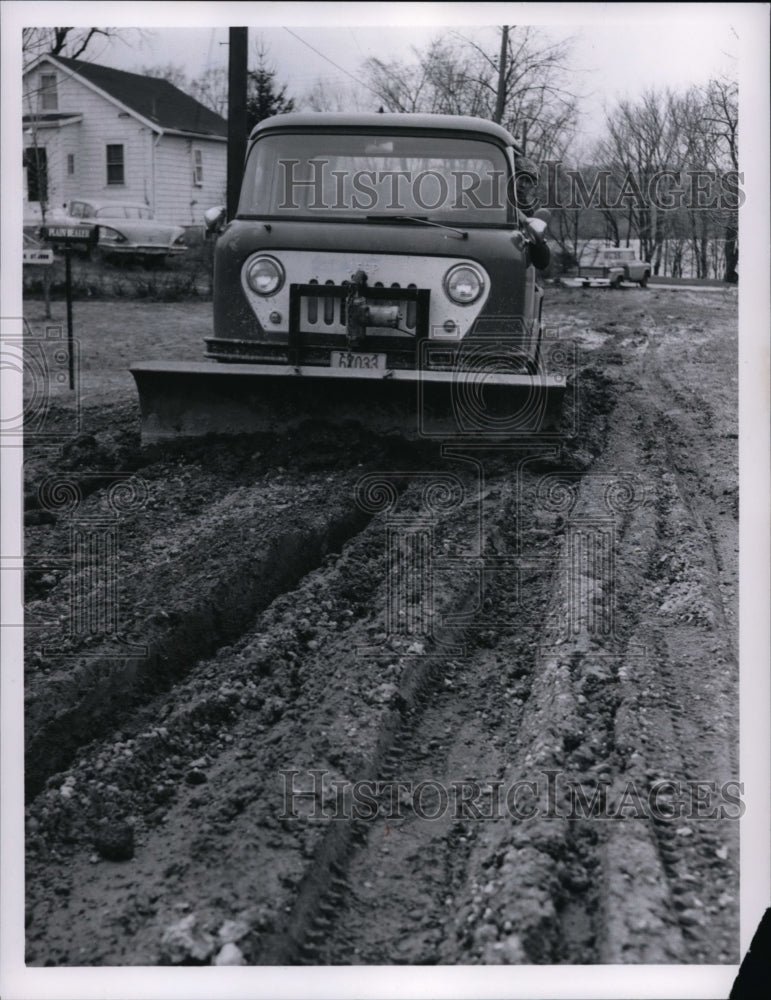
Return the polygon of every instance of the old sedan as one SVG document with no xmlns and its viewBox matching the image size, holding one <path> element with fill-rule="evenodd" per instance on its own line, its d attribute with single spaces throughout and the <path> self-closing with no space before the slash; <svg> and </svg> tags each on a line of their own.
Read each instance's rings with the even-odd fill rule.
<svg viewBox="0 0 771 1000">
<path fill-rule="evenodd" d="M 98 242 L 94 253 L 105 258 L 139 258 L 148 263 L 184 253 L 188 248 L 185 242 L 185 231 L 182 227 L 156 221 L 150 208 L 140 203 L 95 200 L 78 198 L 70 201 L 62 221 L 72 224 L 99 225 Z"/>
</svg>

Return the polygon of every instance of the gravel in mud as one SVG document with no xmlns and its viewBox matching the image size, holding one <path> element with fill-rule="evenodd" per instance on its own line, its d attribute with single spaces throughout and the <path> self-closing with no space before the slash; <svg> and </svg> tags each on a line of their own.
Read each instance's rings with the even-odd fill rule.
<svg viewBox="0 0 771 1000">
<path fill-rule="evenodd" d="M 545 307 L 553 340 L 576 352 L 576 399 L 567 406 L 559 442 L 513 442 L 505 449 L 416 450 L 356 428 L 304 427 L 283 439 L 211 440 L 141 448 L 132 386 L 90 329 L 108 321 L 82 304 L 82 349 L 90 364 L 80 428 L 61 445 L 32 440 L 25 451 L 26 601 L 27 964 L 34 966 L 121 965 L 734 963 L 738 961 L 738 530 L 736 292 L 628 291 L 552 290 Z M 153 308 L 159 328 L 173 329 L 174 306 Z M 65 396 L 56 396 L 49 412 L 68 420 Z M 138 360 L 148 337 L 121 347 Z"/>
</svg>

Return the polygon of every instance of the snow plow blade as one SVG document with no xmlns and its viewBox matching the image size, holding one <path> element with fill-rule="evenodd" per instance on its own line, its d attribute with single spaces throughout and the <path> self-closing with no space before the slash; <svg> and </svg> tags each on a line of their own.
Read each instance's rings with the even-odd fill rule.
<svg viewBox="0 0 771 1000">
<path fill-rule="evenodd" d="M 334 424 L 356 422 L 377 433 L 400 436 L 408 440 L 504 440 L 553 430 L 559 418 L 565 386 L 564 376 L 529 375 L 488 372 L 392 370 L 387 372 L 324 367 L 210 362 L 144 362 L 130 367 L 140 398 L 142 443 L 218 434 L 281 433 L 311 420 Z"/>
</svg>

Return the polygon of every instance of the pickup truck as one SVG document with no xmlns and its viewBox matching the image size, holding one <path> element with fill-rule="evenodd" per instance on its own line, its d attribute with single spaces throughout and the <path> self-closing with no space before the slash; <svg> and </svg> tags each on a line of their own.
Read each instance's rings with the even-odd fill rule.
<svg viewBox="0 0 771 1000">
<path fill-rule="evenodd" d="M 206 338 L 205 362 L 145 362 L 131 367 L 139 388 L 145 441 L 210 432 L 285 432 L 292 422 L 320 419 L 332 423 L 354 419 L 376 432 L 396 432 L 408 439 L 510 439 L 512 435 L 550 431 L 557 421 L 567 379 L 563 372 L 546 373 L 551 351 L 541 352 L 543 293 L 536 274 L 548 266 L 547 222 L 537 205 L 537 166 L 528 161 L 515 138 L 498 124 L 472 117 L 416 114 L 310 112 L 279 115 L 260 122 L 250 135 L 238 211 L 223 227 L 224 209 L 214 206 L 204 214 L 208 227 L 219 234 L 214 254 L 213 335 Z"/>
<path fill-rule="evenodd" d="M 651 271 L 650 263 L 639 260 L 633 248 L 610 247 L 597 249 L 589 262 L 579 265 L 577 283 L 585 287 L 596 286 L 608 286 L 618 289 L 622 282 L 636 282 L 643 288 L 647 286 Z"/>
</svg>

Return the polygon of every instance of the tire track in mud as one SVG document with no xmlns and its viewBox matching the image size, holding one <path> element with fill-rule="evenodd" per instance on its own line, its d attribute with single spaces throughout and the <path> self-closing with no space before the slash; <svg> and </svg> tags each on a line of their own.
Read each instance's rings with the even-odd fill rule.
<svg viewBox="0 0 771 1000">
<path fill-rule="evenodd" d="M 642 728 L 659 732 L 659 741 L 647 740 L 643 754 L 650 773 L 666 780 L 680 774 L 688 792 L 672 790 L 662 799 L 667 815 L 653 823 L 654 842 L 669 883 L 670 903 L 679 923 L 684 953 L 691 962 L 738 962 L 738 822 L 742 810 L 738 774 L 738 665 L 735 634 L 738 607 L 726 576 L 736 572 L 736 508 L 732 502 L 720 507 L 719 482 L 714 484 L 706 470 L 713 467 L 715 456 L 704 450 L 702 418 L 678 407 L 675 421 L 668 404 L 673 397 L 682 404 L 683 397 L 662 374 L 658 357 L 639 380 L 646 403 L 637 406 L 646 441 L 657 441 L 656 447 L 647 446 L 647 460 L 658 473 L 657 522 L 658 546 L 649 570 L 648 609 L 635 637 L 651 652 L 647 660 L 655 665 L 636 697 L 638 713 L 642 702 Z M 730 431 L 720 437 L 733 441 Z M 727 454 L 726 470 L 733 465 Z"/>
<path fill-rule="evenodd" d="M 321 752 L 333 770 L 359 768 L 400 720 L 404 697 L 420 686 L 422 670 L 411 673 L 399 654 L 407 642 L 384 632 L 383 594 L 374 599 L 375 615 L 368 606 L 374 588 L 382 588 L 385 557 L 383 525 L 374 524 L 354 537 L 332 568 L 311 573 L 298 590 L 277 599 L 235 651 L 223 648 L 215 664 L 202 662 L 184 685 L 177 685 L 165 708 L 156 704 L 135 716 L 128 743 L 122 738 L 83 755 L 69 785 L 58 787 L 60 775 L 32 811 L 33 840 L 45 855 L 47 838 L 86 845 L 102 822 L 122 823 L 129 812 L 152 816 L 153 795 L 162 815 L 149 822 L 148 837 L 153 838 L 155 823 L 168 821 L 165 805 L 183 765 L 183 744 L 188 767 L 199 773 L 190 761 L 208 753 L 210 767 L 218 763 L 205 734 L 225 724 L 231 731 L 221 734 L 225 773 L 236 773 L 244 767 L 226 753 L 234 742 L 236 754 L 249 759 L 261 745 L 255 788 L 270 790 L 271 809 L 261 804 L 254 825 L 266 835 L 262 849 L 280 856 L 275 869 L 284 873 L 293 849 L 274 834 L 280 809 L 277 751 L 283 748 L 286 765 L 296 763 L 299 745 L 306 768 L 313 765 Z M 400 684 L 384 683 L 367 666 L 349 662 L 351 641 L 364 646 L 381 645 L 374 650 Z M 255 790 L 247 780 L 237 794 L 215 804 L 213 822 L 220 834 L 223 810 L 232 821 L 254 800 Z M 86 867 L 70 884 L 108 899 L 113 872 L 103 872 L 108 886 Z M 148 852 L 155 861 L 152 884 L 176 876 L 184 880 L 186 864 L 180 872 L 157 870 L 163 847 Z M 302 703 L 313 744 L 306 747 L 296 721 Z M 200 822 L 195 822 L 186 856 L 199 857 L 203 847 L 198 842 Z M 353 739 L 357 721 L 369 714 L 383 722 L 363 728 L 359 740 Z M 188 808 L 205 811 L 199 795 L 180 804 L 183 828 Z M 320 662 L 341 663 L 343 669 L 330 678 L 319 667 Z M 154 783 L 147 789 L 137 776 L 150 769 Z M 253 869 L 258 885 L 265 880 L 264 863 Z M 339 731 L 340 719 L 351 719 L 352 730 Z M 278 902 L 271 910 L 270 924 L 282 910 Z M 313 844 L 300 843 L 301 858 Z M 280 896 L 289 890 L 278 885 L 273 888 Z M 241 741 L 231 732 L 243 728 Z M 96 941 L 105 936 L 92 927 Z M 158 961 L 156 950 L 145 961 Z M 296 876 L 286 875 L 292 887 Z M 38 912 L 38 926 L 46 919 Z"/>
<path fill-rule="evenodd" d="M 585 401 L 583 434 L 559 460 L 530 465 L 512 487 L 512 468 L 492 465 L 477 488 L 486 510 L 476 548 L 458 544 L 479 521 L 472 479 L 464 478 L 464 501 L 431 522 L 433 553 L 446 555 L 445 575 L 437 577 L 435 612 L 455 617 L 428 642 L 427 608 L 402 589 L 387 590 L 406 552 L 417 563 L 422 489 L 404 473 L 390 510 L 373 514 L 342 550 L 281 595 L 231 644 L 191 669 L 173 691 L 126 718 L 122 733 L 82 752 L 67 776 L 58 775 L 32 807 L 30 962 L 172 964 L 182 960 L 163 945 L 165 930 L 183 915 L 196 919 L 202 947 L 182 961 L 208 964 L 217 952 L 217 934 L 234 919 L 244 927 L 238 943 L 247 964 L 663 962 L 735 960 L 737 919 L 728 896 L 735 875 L 732 821 L 681 823 L 680 819 L 597 819 L 576 797 L 576 787 L 590 798 L 601 787 L 616 806 L 630 782 L 645 796 L 659 779 L 701 779 L 711 762 L 698 729 L 715 724 L 712 715 L 692 714 L 701 656 L 714 647 L 726 658 L 725 695 L 731 697 L 733 664 L 700 548 L 705 524 L 692 516 L 669 452 L 661 450 L 657 403 L 641 390 L 625 393 L 602 456 L 575 455 L 587 441 L 604 438 L 608 406 Z M 378 818 L 351 823 L 328 818 L 339 803 L 337 785 L 365 779 L 433 781 L 465 795 L 465 812 L 421 820 L 410 800 L 380 801 Z M 133 826 L 137 850 L 130 869 L 91 855 L 94 834 L 104 822 Z M 282 772 L 306 777 L 323 771 L 313 799 L 298 797 L 298 817 L 286 816 Z M 480 818 L 493 805 L 493 785 L 519 788 L 521 814 Z M 80 917 L 76 942 L 60 931 L 62 897 Z M 718 763 L 733 734 L 728 716 L 711 758 Z M 478 603 L 479 557 L 484 552 L 487 577 Z M 643 482 L 642 494 L 624 492 L 632 477 Z M 608 487 L 616 487 L 617 510 L 608 510 Z M 51 842 L 67 864 L 48 857 Z M 366 656 L 351 657 L 354 646 L 369 647 Z M 388 531 L 400 524 L 395 549 Z M 610 552 L 616 576 L 606 575 Z"/>
<path fill-rule="evenodd" d="M 530 680 L 549 575 L 546 571 L 536 588 L 532 572 L 519 581 L 511 563 L 516 559 L 518 570 L 527 565 L 528 553 L 521 551 L 520 492 L 510 482 L 534 477 L 520 468 L 515 475 L 488 482 L 485 497 L 494 500 L 492 516 L 484 518 L 481 551 L 486 553 L 487 571 L 482 591 L 474 590 L 465 625 L 452 628 L 442 636 L 462 648 L 436 659 L 426 649 L 420 684 L 406 699 L 408 708 L 386 748 L 366 769 L 371 791 L 369 816 L 335 824 L 326 837 L 337 847 L 327 883 L 317 875 L 291 915 L 292 935 L 283 939 L 278 951 L 261 956 L 261 961 L 318 964 L 438 963 L 452 891 L 465 889 L 464 859 L 470 851 L 480 811 L 490 807 L 488 781 L 494 789 L 518 718 L 503 702 L 510 696 L 522 705 Z M 518 619 L 517 660 L 511 664 L 496 650 L 501 614 Z M 540 570 L 545 570 L 554 552 L 537 554 Z M 541 537 L 530 544 L 552 549 Z M 522 600 L 520 584 L 530 588 Z"/>
<path fill-rule="evenodd" d="M 716 757 L 701 738 L 708 719 L 683 727 L 689 710 L 678 706 L 672 677 L 686 667 L 692 680 L 698 676 L 699 657 L 707 648 L 724 656 L 726 683 L 719 692 L 705 687 L 704 706 L 735 702 L 735 662 L 719 596 L 708 531 L 683 494 L 669 448 L 662 457 L 639 445 L 630 453 L 626 435 L 609 449 L 578 490 L 573 519 L 594 521 L 608 504 L 608 487 L 621 487 L 614 544 L 617 571 L 603 600 L 613 603 L 610 629 L 597 629 L 595 602 L 608 577 L 585 581 L 577 638 L 551 637 L 556 647 L 524 669 L 536 678 L 520 713 L 506 709 L 505 728 L 519 731 L 519 744 L 493 753 L 496 724 L 453 738 L 452 722 L 474 710 L 486 717 L 493 706 L 483 696 L 438 708 L 445 691 L 432 690 L 429 704 L 386 758 L 386 782 L 397 772 L 414 789 L 421 781 L 471 789 L 485 769 L 488 788 L 526 784 L 536 764 L 541 777 L 559 773 L 568 784 L 561 827 L 554 816 L 520 824 L 478 822 L 480 815 L 426 822 L 411 814 L 394 822 L 358 823 L 347 866 L 338 851 L 335 884 L 315 910 L 303 908 L 306 933 L 299 955 L 307 963 L 568 962 L 641 962 L 714 961 L 717 942 L 721 961 L 735 961 L 738 936 L 736 896 L 725 890 L 738 878 L 736 799 L 714 799 L 725 781 L 733 779 L 729 748 L 736 731 L 718 725 Z M 671 536 L 686 532 L 695 540 L 681 562 L 672 594 L 640 595 L 641 581 L 657 576 L 661 548 L 671 553 Z M 487 696 L 497 680 L 482 652 L 443 678 L 467 691 L 470 675 Z M 613 806 L 605 821 L 576 810 L 575 788 L 594 793 L 603 788 Z M 660 430 L 651 399 L 648 410 L 629 408 L 616 414 L 623 426 L 649 423 L 639 442 L 653 441 Z M 677 811 L 693 805 L 693 786 L 711 774 L 709 816 Z M 575 594 L 566 602 L 557 584 L 551 613 L 539 618 L 575 622 Z M 575 584 L 575 553 L 562 552 L 569 585 Z M 673 802 L 667 788 L 673 782 L 692 796 L 684 803 Z M 673 612 L 688 626 L 680 636 L 671 627 Z M 675 637 L 663 656 L 658 638 L 662 632 Z M 640 494 L 622 480 L 634 468 Z M 604 498 L 596 493 L 604 471 L 607 478 Z M 664 736 L 663 753 L 656 752 L 655 735 Z M 430 749 L 415 753 L 419 740 Z M 504 662 L 517 661 L 507 649 Z"/>
<path fill-rule="evenodd" d="M 479 799 L 481 788 L 489 796 L 503 784 L 512 789 L 532 778 L 534 762 L 541 765 L 540 777 L 561 763 L 559 753 L 580 743 L 582 723 L 570 692 L 562 689 L 559 667 L 575 667 L 575 651 L 561 660 L 553 677 L 536 679 L 536 696 L 528 690 L 538 662 L 538 639 L 543 640 L 542 623 L 563 616 L 564 606 L 545 614 L 553 593 L 553 567 L 529 553 L 539 572 L 527 574 L 512 588 L 512 566 L 490 582 L 490 590 L 507 617 L 519 617 L 516 638 L 497 640 L 494 631 L 482 629 L 481 636 L 497 649 L 494 655 L 483 648 L 443 672 L 440 685 L 427 693 L 428 707 L 414 709 L 399 740 L 386 757 L 382 780 L 393 781 L 395 771 L 411 790 L 424 781 L 471 797 L 451 821 L 444 812 L 434 823 L 401 816 L 373 824 L 354 824 L 356 839 L 367 839 L 367 826 L 376 831 L 351 859 L 349 891 L 341 879 L 346 864 L 339 850 L 331 896 L 319 902 L 314 917 L 305 906 L 306 938 L 296 935 L 304 962 L 463 962 L 591 961 L 595 931 L 590 915 L 597 903 L 587 899 L 591 871 L 599 865 L 590 848 L 596 841 L 590 826 L 554 829 L 554 823 L 524 823 L 521 837 L 506 845 L 506 816 L 497 812 L 478 822 L 487 804 Z M 488 826 L 498 832 L 491 835 L 496 846 L 468 873 L 462 867 L 463 854 L 478 852 L 476 841 L 484 842 Z M 500 525 L 512 524 L 510 500 L 491 535 L 506 548 Z M 456 904 L 453 891 L 472 904 L 463 907 L 460 926 L 446 915 Z M 527 730 L 527 751 L 541 742 L 548 754 L 543 758 L 523 755 L 521 729 Z M 453 735 L 453 723 L 475 710 L 478 724 Z M 550 535 L 560 516 L 546 515 L 534 535 Z M 510 551 L 516 551 L 521 566 L 527 566 L 529 554 L 509 538 Z M 502 888 L 495 880 L 500 867 L 512 883 Z M 514 681 L 501 698 L 501 672 Z M 602 728 L 594 726 L 592 744 L 601 742 Z M 338 930 L 331 914 L 342 908 Z M 575 474 L 569 480 L 571 491 L 579 487 Z M 553 719 L 554 706 L 561 703 L 558 722 Z M 280 960 L 291 960 L 291 951 L 284 950 Z M 429 750 L 416 752 L 418 740 Z M 465 696 L 460 706 L 455 687 Z M 518 771 L 510 762 L 519 755 Z"/>
<path fill-rule="evenodd" d="M 566 819 L 557 802 L 532 801 L 553 792 L 550 775 L 587 786 L 602 772 L 615 770 L 613 670 L 601 666 L 596 657 L 608 656 L 588 622 L 597 591 L 583 595 L 580 608 L 570 605 L 565 579 L 575 567 L 564 548 L 576 539 L 568 522 L 560 558 L 546 565 L 525 550 L 522 563 L 538 561 L 539 572 L 523 579 L 530 605 L 524 619 L 495 638 L 492 653 L 481 647 L 452 672 L 451 686 L 460 688 L 462 703 L 444 693 L 444 712 L 433 704 L 423 713 L 410 750 L 400 756 L 401 778 L 438 782 L 471 795 L 465 811 L 435 823 L 416 820 L 394 823 L 389 838 L 374 828 L 371 847 L 362 848 L 351 864 L 351 893 L 342 897 L 343 914 L 339 931 L 330 928 L 329 907 L 322 911 L 304 953 L 308 961 L 462 963 L 594 962 L 607 918 L 602 911 L 607 893 L 600 888 L 604 836 L 588 821 Z M 581 511 L 581 477 L 551 473 L 547 478 L 561 508 L 567 494 Z M 506 809 L 487 810 L 499 789 L 530 793 L 530 800 Z M 521 600 L 511 601 L 510 571 L 492 585 L 509 616 Z M 415 737 L 438 744 L 442 754 L 428 752 L 429 765 L 414 750 Z M 475 710 L 479 723 L 452 734 L 452 720 L 467 716 Z M 542 534 L 563 518 L 552 512 L 541 515 Z M 583 505 L 596 512 L 597 498 L 590 486 Z M 582 617 L 578 639 L 564 633 Z M 501 673 L 513 679 L 515 686 L 502 690 Z M 614 486 L 618 466 L 601 485 Z M 613 581 L 599 579 L 590 583 L 608 588 Z M 670 926 L 661 932 L 676 947 Z M 412 887 L 422 882 L 422 895 Z"/>
<path fill-rule="evenodd" d="M 197 474 L 196 458 L 211 458 L 217 445 L 184 447 L 177 462 L 141 463 L 156 450 L 118 451 L 132 472 L 93 471 L 94 462 L 105 459 L 105 449 L 87 434 L 66 450 L 59 469 L 29 491 L 27 509 L 38 523 L 41 510 L 50 512 L 37 533 L 44 534 L 49 563 L 63 564 L 55 576 L 43 566 L 43 595 L 34 585 L 34 569 L 26 571 L 28 668 L 34 672 L 25 703 L 27 795 L 35 795 L 52 773 L 66 766 L 79 746 L 106 733 L 132 707 L 178 680 L 202 657 L 237 639 L 276 596 L 294 587 L 298 581 L 367 525 L 371 515 L 350 500 L 359 471 L 303 472 L 301 484 L 293 491 L 283 484 L 285 452 L 268 461 L 250 461 L 256 443 L 236 442 L 234 461 L 215 455 L 215 464 L 228 473 L 214 494 L 198 486 L 199 497 L 188 495 L 188 484 Z M 90 547 L 87 557 L 103 542 L 107 523 L 111 563 L 96 567 L 74 549 L 73 533 L 79 531 Z M 127 557 L 118 568 L 117 534 L 130 535 Z M 36 599 L 41 597 L 47 621 L 42 627 L 35 621 Z M 170 516 L 173 520 L 159 545 L 155 527 Z M 114 622 L 119 615 L 109 604 L 119 600 L 129 621 Z"/>
<path fill-rule="evenodd" d="M 60 774 L 32 810 L 33 839 L 44 856 L 48 837 L 86 845 L 101 822 L 122 823 L 128 813 L 146 817 L 161 812 L 150 824 L 146 836 L 157 843 L 153 824 L 171 822 L 165 808 L 169 784 L 191 760 L 207 754 L 201 741 L 193 740 L 182 764 L 177 730 L 189 734 L 192 719 L 206 731 L 228 722 L 227 740 L 221 732 L 223 772 L 232 775 L 242 769 L 228 750 L 260 759 L 259 773 L 229 803 L 214 799 L 212 820 L 225 851 L 222 808 L 232 820 L 245 816 L 257 788 L 270 789 L 271 808 L 263 803 L 245 838 L 255 840 L 265 831 L 264 849 L 276 853 L 275 870 L 283 872 L 287 883 L 273 886 L 269 919 L 260 927 L 248 959 L 259 965 L 292 940 L 292 923 L 280 917 L 287 905 L 291 911 L 300 872 L 286 873 L 292 840 L 299 841 L 300 858 L 316 853 L 329 862 L 331 850 L 319 831 L 281 825 L 287 836 L 276 841 L 278 753 L 283 747 L 285 765 L 310 768 L 326 762 L 331 773 L 358 777 L 370 773 L 370 762 L 383 759 L 405 716 L 446 656 L 425 656 L 403 626 L 390 635 L 384 628 L 392 595 L 382 583 L 399 552 L 387 548 L 387 528 L 379 517 L 352 539 L 332 570 L 320 570 L 305 578 L 299 590 L 278 598 L 259 620 L 257 630 L 220 654 L 215 665 L 203 663 L 173 693 L 174 711 L 154 705 L 134 718 L 128 743 L 123 732 L 112 751 L 108 743 L 85 755 L 70 775 L 71 785 L 59 786 Z M 439 586 L 444 603 L 467 612 L 468 594 L 476 598 L 474 557 L 478 557 L 479 499 L 472 490 L 452 517 L 438 518 L 436 542 L 443 553 L 453 549 L 463 535 L 461 562 L 472 562 L 468 573 L 459 572 L 457 552 L 451 551 Z M 83 901 L 82 890 L 93 903 L 117 891 L 111 881 L 117 873 L 75 864 L 66 885 Z M 145 845 L 152 872 L 141 873 L 149 884 L 171 879 L 185 884 L 185 872 L 157 870 L 165 850 Z M 332 620 L 349 626 L 343 636 L 333 633 L 316 641 L 313 620 L 328 603 L 336 609 Z M 426 485 L 392 495 L 395 501 L 405 500 L 407 523 L 426 496 Z M 205 808 L 195 794 L 175 808 L 174 828 L 184 824 L 186 809 L 194 808 L 198 827 Z M 137 801 L 144 791 L 136 775 L 152 764 L 153 783 L 149 802 Z M 350 661 L 351 642 L 370 648 L 375 660 Z M 157 962 L 157 942 L 132 952 L 138 961 Z M 271 897 L 264 884 L 266 858 L 254 866 L 260 898 Z M 341 664 L 340 681 L 319 674 L 319 663 Z M 190 830 L 191 843 L 183 855 L 202 856 L 198 832 Z M 268 726 L 248 721 L 256 702 L 267 714 Z M 223 668 L 225 679 L 212 696 L 202 695 Z M 42 935 L 47 922 L 44 903 L 33 919 Z M 305 711 L 303 732 L 296 729 L 300 706 Z M 104 949 L 104 934 L 92 926 L 91 933 Z M 293 709 L 286 708 L 287 687 L 292 693 Z M 407 599 L 420 604 L 420 589 Z M 215 874 L 227 882 L 227 874 L 215 866 Z M 79 791 L 78 804 L 73 803 L 72 785 Z M 311 872 L 330 867 L 316 862 Z M 152 809 L 152 795 L 158 796 L 158 808 Z M 284 709 L 275 710 L 278 693 Z M 297 620 L 298 608 L 309 617 Z M 144 899 L 141 910 L 154 907 Z M 304 731 L 312 743 L 303 746 Z M 469 530 L 458 531 L 465 519 Z M 380 590 L 368 600 L 374 585 Z"/>
</svg>

